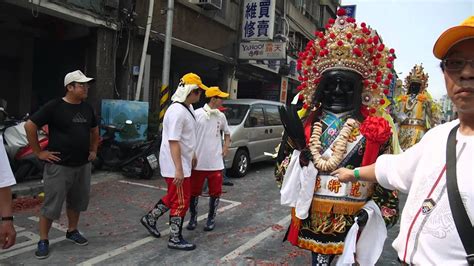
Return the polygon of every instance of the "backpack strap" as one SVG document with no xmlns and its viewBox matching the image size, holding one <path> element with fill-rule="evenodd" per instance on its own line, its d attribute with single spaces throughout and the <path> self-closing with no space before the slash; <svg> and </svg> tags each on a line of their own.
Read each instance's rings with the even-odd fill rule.
<svg viewBox="0 0 474 266">
<path fill-rule="evenodd" d="M 460 238 L 467 254 L 466 258 L 469 265 L 474 265 L 474 228 L 471 223 L 461 198 L 457 181 L 456 164 L 456 135 L 459 125 L 455 126 L 449 134 L 446 151 L 446 167 L 447 189 L 449 202 L 454 221 Z"/>
<path fill-rule="evenodd" d="M 188 106 L 185 106 L 187 105 L 181 102 L 174 102 L 172 103 L 177 103 L 182 105 L 182 106 L 186 108 L 186 111 L 187 109 L 189 113 L 190 113 L 194 120 L 196 120 L 195 116 L 194 115 L 191 110 L 190 110 Z"/>
</svg>

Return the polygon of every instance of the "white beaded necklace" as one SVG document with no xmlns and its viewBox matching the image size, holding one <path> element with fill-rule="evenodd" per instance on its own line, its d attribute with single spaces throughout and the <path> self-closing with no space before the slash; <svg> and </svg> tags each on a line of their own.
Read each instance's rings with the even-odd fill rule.
<svg viewBox="0 0 474 266">
<path fill-rule="evenodd" d="M 348 140 L 352 133 L 353 129 L 359 127 L 359 122 L 351 118 L 349 118 L 345 123 L 342 128 L 334 143 L 333 147 L 333 151 L 332 155 L 328 158 L 324 158 L 321 154 L 322 145 L 320 139 L 322 132 L 322 126 L 321 122 L 315 122 L 313 128 L 313 132 L 310 139 L 310 150 L 313 157 L 313 162 L 316 168 L 322 171 L 328 172 L 335 170 L 342 161 L 347 150 L 347 146 Z"/>
</svg>

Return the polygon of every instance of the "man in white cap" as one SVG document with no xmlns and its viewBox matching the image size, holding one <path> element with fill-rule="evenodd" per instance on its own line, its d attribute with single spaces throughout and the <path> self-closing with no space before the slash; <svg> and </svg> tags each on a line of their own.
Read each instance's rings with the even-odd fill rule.
<svg viewBox="0 0 474 266">
<path fill-rule="evenodd" d="M 220 197 L 222 193 L 223 175 L 222 175 L 224 167 L 223 158 L 227 154 L 230 143 L 230 132 L 225 115 L 217 109 L 222 107 L 223 99 L 228 97 L 229 94 L 221 91 L 218 87 L 210 87 L 205 93 L 208 103 L 205 104 L 203 108 L 196 110 L 197 132 L 197 142 L 196 155 L 198 159 L 196 167 L 192 170 L 191 179 L 190 220 L 187 226 L 187 230 L 194 230 L 197 225 L 197 208 L 199 196 L 202 192 L 203 185 L 206 177 L 208 181 L 209 195 L 209 209 L 207 222 L 204 228 L 205 231 L 212 231 L 215 226 L 215 219 Z M 224 144 L 222 144 L 222 139 L 221 132 L 224 132 Z"/>
<path fill-rule="evenodd" d="M 160 149 L 159 161 L 161 170 L 161 175 L 164 177 L 168 187 L 167 194 L 156 203 L 153 209 L 141 218 L 140 222 L 148 231 L 152 235 L 156 237 L 160 237 L 160 233 L 156 226 L 157 224 L 157 219 L 170 209 L 170 235 L 168 243 L 168 248 L 181 250 L 193 250 L 197 246 L 188 242 L 182 236 L 182 231 L 183 221 L 188 208 L 191 194 L 191 183 L 190 181 L 191 171 L 196 162 L 195 154 L 196 144 L 196 119 L 192 104 L 199 101 L 202 90 L 208 89 L 202 82 L 200 77 L 193 73 L 188 73 L 181 78 L 181 81 L 171 99 L 172 103 L 166 112 L 164 117 L 162 135 L 162 143 Z"/>
<path fill-rule="evenodd" d="M 53 221 L 60 218 L 63 203 L 66 199 L 66 209 L 68 220 L 68 229 L 66 233 L 66 238 L 78 245 L 87 245 L 88 241 L 77 229 L 80 213 L 87 210 L 90 192 L 91 170 L 91 161 L 95 159 L 99 140 L 99 131 L 94 111 L 91 105 L 85 102 L 90 84 L 94 79 L 84 75 L 79 69 L 67 74 L 64 79 L 64 85 L 67 94 L 62 98 L 52 100 L 46 104 L 37 112 L 32 115 L 25 125 L 28 141 L 35 155 L 40 159 L 46 162 L 43 175 L 45 197 L 41 212 L 39 225 L 40 233 L 40 239 L 35 255 L 39 260 L 49 257 L 49 246 L 48 235 Z M 38 141 L 37 129 L 47 124 L 49 128 L 49 142 L 47 150 L 41 151 Z"/>
<path fill-rule="evenodd" d="M 438 39 L 434 46 L 433 51 L 436 58 L 440 59 L 448 95 L 452 101 L 458 113 L 458 119 L 431 129 L 420 142 L 399 155 L 381 155 L 374 164 L 352 170 L 342 168 L 332 173 L 339 176 L 339 181 L 352 182 L 359 180 L 376 182 L 388 189 L 396 189 L 409 194 L 401 217 L 400 232 L 393 244 L 402 263 L 408 265 L 474 265 L 474 112 L 474 16 L 470 16 L 460 25 L 447 29 Z"/>
</svg>

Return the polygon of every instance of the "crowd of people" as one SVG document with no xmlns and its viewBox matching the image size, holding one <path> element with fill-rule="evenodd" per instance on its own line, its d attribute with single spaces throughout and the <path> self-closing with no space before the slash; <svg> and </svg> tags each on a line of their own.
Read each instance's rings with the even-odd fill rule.
<svg viewBox="0 0 474 266">
<path fill-rule="evenodd" d="M 155 204 L 154 208 L 139 220 L 152 236 L 161 237 L 156 227 L 157 219 L 170 209 L 170 233 L 168 248 L 183 250 L 193 250 L 196 246 L 183 238 L 182 233 L 184 218 L 191 205 L 191 218 L 186 228 L 193 231 L 197 225 L 197 203 L 203 189 L 204 181 L 208 180 L 209 214 L 204 230 L 211 231 L 215 228 L 217 210 L 224 180 L 224 158 L 230 146 L 230 132 L 225 115 L 220 110 L 224 99 L 230 95 L 215 87 L 208 87 L 203 84 L 200 77 L 193 73 L 188 73 L 181 78 L 179 86 L 171 98 L 172 102 L 165 115 L 163 124 L 162 139 L 159 156 L 161 173 L 168 186 L 167 194 Z M 48 235 L 53 221 L 59 219 L 63 203 L 66 202 L 66 213 L 68 220 L 68 228 L 65 238 L 79 245 L 87 245 L 88 241 L 77 229 L 81 212 L 87 210 L 90 196 L 91 172 L 91 162 L 96 158 L 99 139 L 99 131 L 93 108 L 85 101 L 91 83 L 94 79 L 86 76 L 79 69 L 66 75 L 64 79 L 65 94 L 63 98 L 51 100 L 30 118 L 25 125 L 28 141 L 37 157 L 46 162 L 43 177 L 45 195 L 39 221 L 40 238 L 34 255 L 39 259 L 46 259 L 50 254 Z M 11 186 L 16 183 L 8 162 L 5 150 L 2 143 L 0 151 L 1 162 L 0 175 L 1 221 L 0 242 L 4 248 L 10 248 L 15 242 L 15 230 L 13 226 Z M 47 150 L 41 150 L 38 141 L 37 130 L 47 123 L 49 127 L 49 144 Z M 207 104 L 195 111 L 191 105 L 199 101 L 202 91 L 206 94 Z M 227 185 L 233 184 L 227 180 Z"/>
<path fill-rule="evenodd" d="M 474 16 L 467 18 L 461 25 L 449 28 L 438 38 L 433 49 L 434 56 L 439 59 L 448 94 L 457 110 L 458 119 L 430 129 L 418 143 L 399 154 L 393 151 L 399 150 L 394 123 L 384 109 L 384 95 L 393 78 L 394 51 L 385 47 L 379 35 L 364 24 L 359 25 L 341 9 L 336 20 L 330 21 L 326 31 L 318 33 L 316 39 L 310 42 L 298 60 L 298 70 L 302 73 L 301 96 L 305 106 L 297 113 L 292 106 L 279 110 L 286 131 L 278 154 L 276 174 L 281 183 L 281 204 L 292 207 L 292 219 L 285 238 L 294 245 L 312 252 L 312 265 L 348 264 L 373 265 L 379 260 L 388 229 L 399 220 L 398 191 L 409 195 L 401 214 L 400 231 L 393 244 L 401 264 L 442 265 L 474 265 L 474 169 L 472 164 L 474 157 Z M 207 179 L 210 209 L 203 231 L 212 231 L 218 224 L 216 216 L 224 180 L 224 158 L 230 146 L 230 132 L 225 115 L 221 111 L 223 100 L 230 96 L 217 87 L 206 87 L 198 75 L 189 73 L 182 77 L 164 117 L 159 158 L 161 173 L 167 185 L 167 193 L 139 221 L 153 237 L 161 237 L 157 227 L 158 219 L 169 211 L 169 230 L 168 249 L 193 250 L 197 247 L 183 238 L 184 218 L 189 208 L 190 218 L 185 228 L 194 231 L 198 226 L 198 202 Z M 78 230 L 80 214 L 87 210 L 90 196 L 91 174 L 91 161 L 96 158 L 99 141 L 99 130 L 93 108 L 85 102 L 92 79 L 78 70 L 66 75 L 64 79 L 65 97 L 50 101 L 31 117 L 25 125 L 28 141 L 37 157 L 46 162 L 43 176 L 45 196 L 39 220 L 40 237 L 35 255 L 39 260 L 49 257 L 48 235 L 53 221 L 59 218 L 65 200 L 68 223 L 66 238 L 78 245 L 87 245 L 88 241 Z M 13 225 L 11 186 L 15 183 L 0 135 L 0 244 L 4 250 L 15 244 L 16 234 Z M 38 143 L 37 129 L 49 124 L 49 148 L 42 151 Z M 192 105 L 199 101 L 203 93 L 207 103 L 195 111 Z"/>
</svg>

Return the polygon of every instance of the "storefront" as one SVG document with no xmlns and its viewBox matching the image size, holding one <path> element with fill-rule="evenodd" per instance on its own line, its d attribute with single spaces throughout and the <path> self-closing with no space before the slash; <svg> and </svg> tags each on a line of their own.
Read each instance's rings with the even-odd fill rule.
<svg viewBox="0 0 474 266">
<path fill-rule="evenodd" d="M 251 60 L 249 63 L 240 64 L 235 76 L 238 80 L 238 91 L 237 98 L 252 98 L 269 100 L 274 101 L 280 101 L 289 104 L 295 95 L 298 93 L 296 89 L 299 83 L 297 79 L 296 66 L 294 60 L 288 57 L 287 63 L 285 67 L 286 71 L 280 71 L 280 60 L 269 61 L 265 60 L 256 62 Z"/>
<path fill-rule="evenodd" d="M 46 1 L 32 11 L 31 6 L 24 6 L 22 1 L 12 3 L 0 2 L 0 34 L 2 38 L 0 45 L 0 77 L 2 84 L 0 91 L 0 97 L 8 102 L 7 110 L 10 115 L 20 117 L 35 111 L 50 99 L 63 96 L 65 91 L 63 84 L 64 75 L 69 72 L 78 69 L 97 79 L 96 86 L 100 86 L 101 91 L 91 89 L 89 97 L 94 106 L 98 108 L 97 102 L 104 92 L 112 94 L 113 82 L 109 84 L 110 90 L 103 84 L 107 76 L 114 77 L 105 71 L 113 69 L 114 63 L 101 60 L 101 56 L 112 50 L 113 38 L 107 38 L 108 42 L 104 42 L 103 36 L 114 36 L 115 31 L 104 28 L 97 28 L 75 19 L 68 20 L 59 15 L 61 11 L 66 9 Z M 63 16 L 71 16 L 79 14 L 76 10 Z M 107 49 L 99 49 L 99 46 L 110 47 Z M 54 7 L 58 10 L 48 9 Z"/>
</svg>

